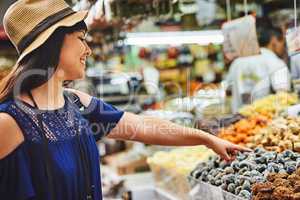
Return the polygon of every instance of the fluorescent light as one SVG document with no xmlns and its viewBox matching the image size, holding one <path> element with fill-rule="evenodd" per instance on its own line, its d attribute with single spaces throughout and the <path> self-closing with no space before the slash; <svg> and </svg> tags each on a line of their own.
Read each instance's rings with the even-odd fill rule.
<svg viewBox="0 0 300 200">
<path fill-rule="evenodd" d="M 191 44 L 207 45 L 210 44 L 222 44 L 224 40 L 223 33 L 219 30 L 210 30 L 206 31 L 193 31 L 171 32 L 144 32 L 138 33 L 140 32 L 132 33 L 127 33 L 125 41 L 126 46 L 127 45 L 135 45 L 139 46 L 156 45 L 164 45 L 171 44 L 169 45 Z"/>
</svg>

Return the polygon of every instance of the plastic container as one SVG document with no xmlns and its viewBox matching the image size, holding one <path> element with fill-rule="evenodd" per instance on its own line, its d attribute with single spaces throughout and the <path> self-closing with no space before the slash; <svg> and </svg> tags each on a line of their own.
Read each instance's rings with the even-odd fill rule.
<svg viewBox="0 0 300 200">
<path fill-rule="evenodd" d="M 231 193 L 225 191 L 220 188 L 204 182 L 198 180 L 193 177 L 189 176 L 188 178 L 190 185 L 191 189 L 192 188 L 189 194 L 191 200 L 246 200 L 246 199 L 239 197 Z"/>
</svg>

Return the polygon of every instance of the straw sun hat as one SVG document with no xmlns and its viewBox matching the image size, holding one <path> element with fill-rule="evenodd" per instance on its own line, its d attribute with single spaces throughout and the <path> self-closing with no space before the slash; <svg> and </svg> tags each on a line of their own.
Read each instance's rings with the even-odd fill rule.
<svg viewBox="0 0 300 200">
<path fill-rule="evenodd" d="M 5 31 L 12 42 L 16 48 L 19 54 L 18 63 L 27 55 L 34 50 L 41 46 L 51 35 L 57 28 L 64 26 L 70 27 L 83 20 L 87 17 L 88 11 L 80 11 L 76 12 L 63 0 L 19 0 L 11 5 L 6 12 L 3 21 Z"/>
</svg>

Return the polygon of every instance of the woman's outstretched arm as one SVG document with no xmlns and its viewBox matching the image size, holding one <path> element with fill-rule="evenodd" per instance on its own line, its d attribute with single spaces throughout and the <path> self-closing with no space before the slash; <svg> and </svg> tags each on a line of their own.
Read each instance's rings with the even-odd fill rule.
<svg viewBox="0 0 300 200">
<path fill-rule="evenodd" d="M 148 144 L 152 144 L 168 146 L 186 146 L 201 145 L 205 145 L 213 150 L 218 154 L 225 160 L 230 160 L 234 158 L 230 155 L 235 155 L 237 151 L 251 151 L 251 150 L 231 143 L 203 131 L 196 129 L 184 127 L 165 120 L 163 120 L 153 117 L 144 117 L 130 113 L 125 113 L 124 115 L 117 125 L 110 133 L 107 137 L 120 140 L 129 140 L 136 141 Z"/>
</svg>

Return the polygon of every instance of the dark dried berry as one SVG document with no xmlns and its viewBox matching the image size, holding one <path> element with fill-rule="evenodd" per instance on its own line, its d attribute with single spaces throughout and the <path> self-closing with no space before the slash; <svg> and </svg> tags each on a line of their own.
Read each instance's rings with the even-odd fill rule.
<svg viewBox="0 0 300 200">
<path fill-rule="evenodd" d="M 266 163 L 266 158 L 264 157 L 258 157 L 257 159 L 256 157 L 254 161 L 258 164 L 262 164 Z"/>
<path fill-rule="evenodd" d="M 239 165 L 240 168 L 247 168 L 249 170 L 255 169 L 256 166 L 254 166 L 256 165 L 251 162 L 246 160 L 243 161 L 241 161 Z"/>
<path fill-rule="evenodd" d="M 235 192 L 236 185 L 234 183 L 230 183 L 228 186 L 227 191 L 233 193 Z"/>
<path fill-rule="evenodd" d="M 258 147 L 254 149 L 254 153 L 258 155 L 261 155 L 267 151 L 263 148 L 259 147 Z"/>
<path fill-rule="evenodd" d="M 239 186 L 235 188 L 235 190 L 234 194 L 238 195 L 242 189 L 242 186 Z"/>
<path fill-rule="evenodd" d="M 231 174 L 230 175 L 226 175 L 222 178 L 222 182 L 227 184 L 234 183 L 236 178 L 235 179 L 235 175 Z"/>
<path fill-rule="evenodd" d="M 249 181 L 244 181 L 244 183 L 242 187 L 243 190 L 246 190 L 250 192 L 251 190 L 251 185 Z"/>
<path fill-rule="evenodd" d="M 251 195 L 251 193 L 250 192 L 246 190 L 242 190 L 239 194 L 238 196 L 248 199 L 250 199 Z"/>
<path fill-rule="evenodd" d="M 261 173 L 265 171 L 267 167 L 267 165 L 263 164 L 259 164 L 261 165 L 257 165 L 256 170 L 260 172 Z"/>
<path fill-rule="evenodd" d="M 233 174 L 235 172 L 233 168 L 231 167 L 226 167 L 224 171 L 226 174 Z"/>
<path fill-rule="evenodd" d="M 286 158 L 291 158 L 294 153 L 290 150 L 284 150 L 286 151 L 282 152 L 283 156 Z"/>
<path fill-rule="evenodd" d="M 296 171 L 296 166 L 287 166 L 286 169 L 287 173 L 290 174 L 291 174 Z"/>
</svg>

